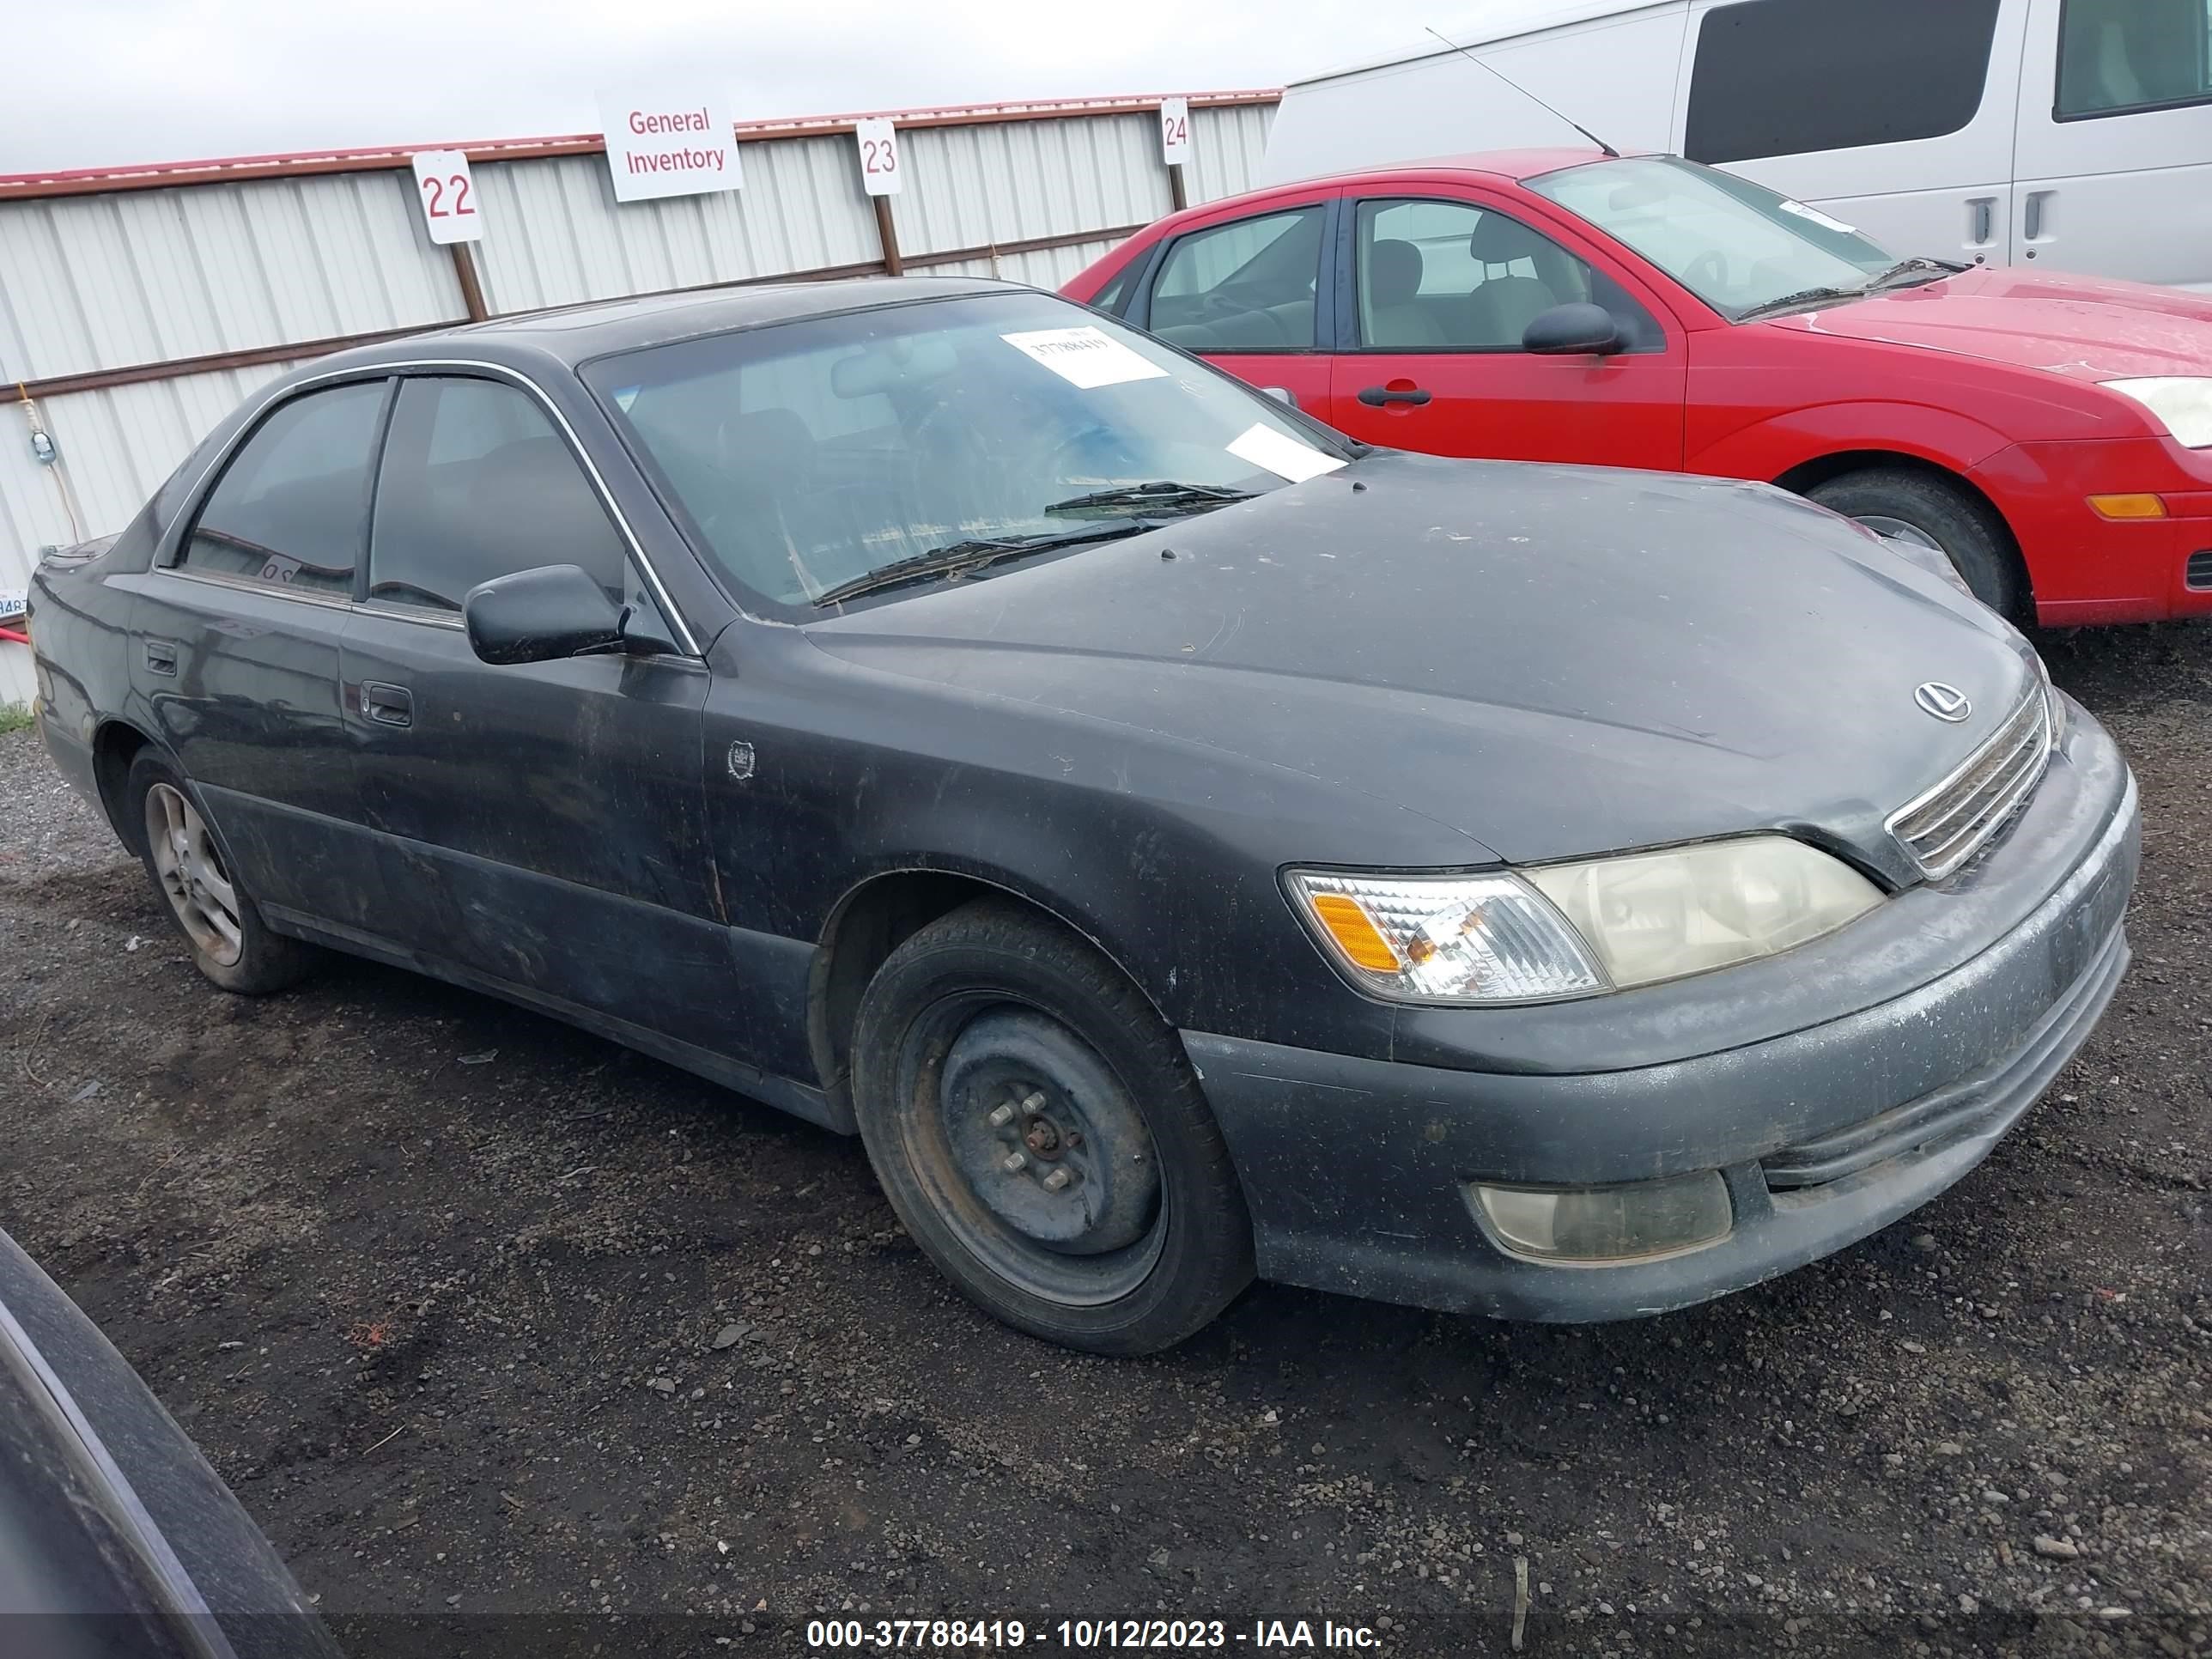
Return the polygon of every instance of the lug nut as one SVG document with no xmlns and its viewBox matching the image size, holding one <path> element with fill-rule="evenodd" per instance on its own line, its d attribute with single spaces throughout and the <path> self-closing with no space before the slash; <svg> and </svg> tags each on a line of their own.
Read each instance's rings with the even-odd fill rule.
<svg viewBox="0 0 2212 1659">
<path fill-rule="evenodd" d="M 1015 1115 L 1015 1109 L 1012 1105 L 1002 1103 L 989 1114 L 988 1121 L 994 1127 L 1002 1127 L 1011 1122 Z"/>
<path fill-rule="evenodd" d="M 1003 1160 L 1002 1167 L 1007 1173 L 1018 1173 L 1027 1165 L 1027 1158 L 1024 1153 L 1018 1152 L 1010 1154 Z"/>
<path fill-rule="evenodd" d="M 1053 1170 L 1044 1177 L 1042 1184 L 1048 1191 L 1058 1192 L 1070 1185 L 1071 1178 L 1069 1172 L 1063 1167 Z"/>
<path fill-rule="evenodd" d="M 1042 1091 L 1033 1091 L 1021 1103 L 1022 1109 L 1025 1112 L 1033 1115 L 1039 1113 L 1047 1103 L 1047 1097 Z"/>
</svg>

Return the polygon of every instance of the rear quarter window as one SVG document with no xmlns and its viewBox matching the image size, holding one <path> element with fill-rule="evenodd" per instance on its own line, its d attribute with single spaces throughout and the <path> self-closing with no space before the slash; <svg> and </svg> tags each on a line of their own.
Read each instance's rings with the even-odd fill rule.
<svg viewBox="0 0 2212 1659">
<path fill-rule="evenodd" d="M 2001 0 L 1743 0 L 1708 11 L 1699 31 L 1690 90 L 1683 151 L 1690 159 L 1712 164 L 1933 138 L 1960 131 L 1972 122 L 1981 106 Z"/>
</svg>

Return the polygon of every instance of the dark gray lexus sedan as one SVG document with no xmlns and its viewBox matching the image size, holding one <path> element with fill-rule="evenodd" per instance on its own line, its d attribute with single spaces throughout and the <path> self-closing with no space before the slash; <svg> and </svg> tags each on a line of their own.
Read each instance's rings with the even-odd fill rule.
<svg viewBox="0 0 2212 1659">
<path fill-rule="evenodd" d="M 398 963 L 546 1011 L 864 1141 L 912 1237 L 975 1302 L 1027 1332 L 1106 1353 L 1156 1350 L 1200 1328 L 1254 1277 L 1507 1317 L 1587 1321 L 1662 1311 L 1759 1281 L 1865 1235 L 1956 1182 L 2025 1111 L 2084 1039 L 2124 974 L 2138 809 L 2122 757 L 2008 625 L 1867 531 L 1765 487 L 1613 471 L 1441 460 L 1358 447 L 1176 350 L 1048 295 L 989 283 L 890 280 L 613 303 L 350 351 L 267 386 L 211 435 L 118 540 L 44 564 L 31 596 L 43 732 L 54 756 L 136 850 L 209 979 L 236 992 L 281 988 L 324 945 Z"/>
</svg>

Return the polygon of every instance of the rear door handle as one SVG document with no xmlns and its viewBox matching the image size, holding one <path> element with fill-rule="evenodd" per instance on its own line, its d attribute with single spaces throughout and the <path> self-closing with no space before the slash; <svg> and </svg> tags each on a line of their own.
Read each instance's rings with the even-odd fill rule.
<svg viewBox="0 0 2212 1659">
<path fill-rule="evenodd" d="M 412 720 L 412 696 L 406 688 L 388 683 L 363 682 L 359 689 L 362 714 L 370 721 L 388 726 L 403 727 L 410 726 Z"/>
<path fill-rule="evenodd" d="M 2045 204 L 2056 193 L 2053 190 L 2029 191 L 2026 198 L 2024 208 L 2023 238 L 2028 240 L 2035 240 L 2042 235 Z"/>
<path fill-rule="evenodd" d="M 1432 393 L 1426 389 L 1393 390 L 1384 386 L 1371 386 L 1357 392 L 1358 402 L 1369 406 L 1380 407 L 1394 404 L 1402 404 L 1418 406 L 1428 404 L 1431 400 Z"/>
<path fill-rule="evenodd" d="M 1970 221 L 1969 242 L 1976 246 L 1985 246 L 1992 240 L 1995 201 L 1992 197 L 1969 198 Z"/>
<path fill-rule="evenodd" d="M 151 638 L 143 641 L 143 660 L 149 671 L 156 674 L 173 677 L 178 672 L 179 647 L 175 641 Z"/>
</svg>

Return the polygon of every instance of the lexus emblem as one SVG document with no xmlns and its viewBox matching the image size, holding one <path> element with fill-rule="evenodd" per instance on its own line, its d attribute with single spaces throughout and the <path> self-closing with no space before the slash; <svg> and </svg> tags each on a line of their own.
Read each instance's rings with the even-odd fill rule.
<svg viewBox="0 0 2212 1659">
<path fill-rule="evenodd" d="M 1921 684 L 1914 691 L 1914 701 L 1923 712 L 1946 723 L 1960 723 L 1972 714 L 1972 703 L 1966 695 L 1951 684 L 1931 681 Z"/>
</svg>

